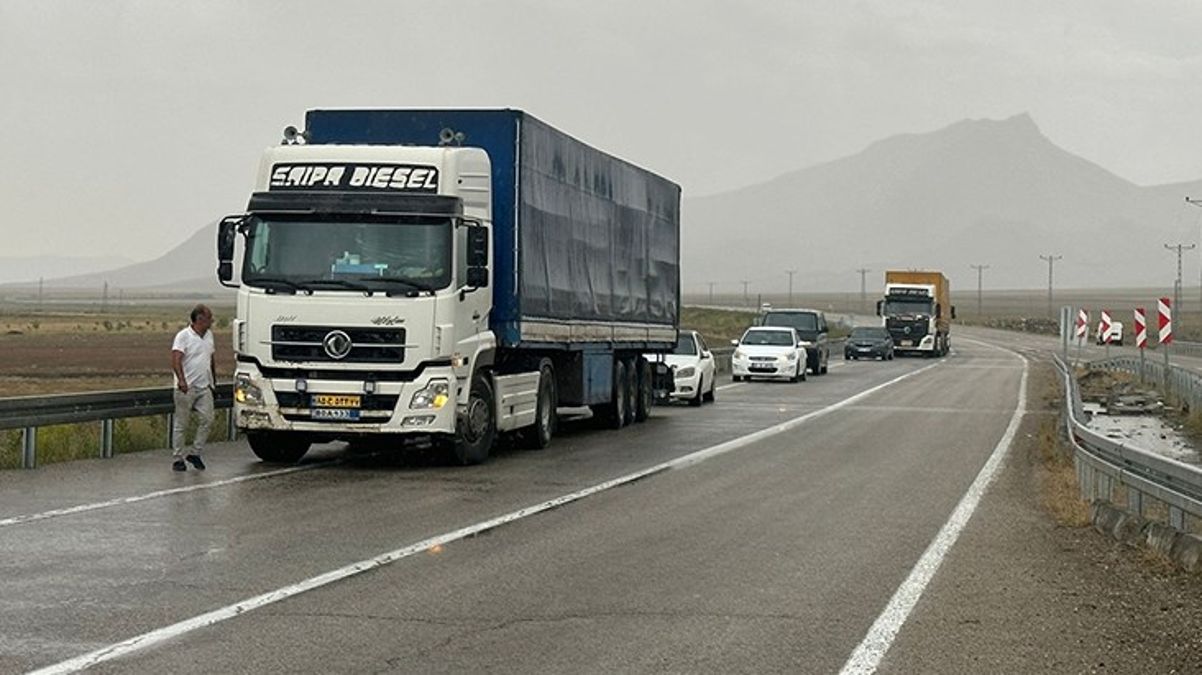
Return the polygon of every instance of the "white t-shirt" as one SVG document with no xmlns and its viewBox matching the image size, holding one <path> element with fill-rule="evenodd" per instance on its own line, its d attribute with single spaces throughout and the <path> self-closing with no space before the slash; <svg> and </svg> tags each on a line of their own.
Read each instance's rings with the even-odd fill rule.
<svg viewBox="0 0 1202 675">
<path fill-rule="evenodd" d="M 215 349 L 212 331 L 207 331 L 204 337 L 199 336 L 189 325 L 177 333 L 173 341 L 172 350 L 182 352 L 182 367 L 185 379 L 190 388 L 202 388 L 214 385 L 211 370 L 211 362 Z M 178 386 L 178 377 L 173 377 L 175 386 Z"/>
</svg>

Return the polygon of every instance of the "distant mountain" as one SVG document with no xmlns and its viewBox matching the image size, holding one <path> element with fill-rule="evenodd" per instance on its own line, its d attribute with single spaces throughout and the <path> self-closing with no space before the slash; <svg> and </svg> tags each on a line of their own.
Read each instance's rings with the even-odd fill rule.
<svg viewBox="0 0 1202 675">
<path fill-rule="evenodd" d="M 858 154 L 790 173 L 768 182 L 727 193 L 684 200 L 682 259 L 685 288 L 698 293 L 712 280 L 728 293 L 742 291 L 740 280 L 750 280 L 753 290 L 780 291 L 787 284 L 786 270 L 796 270 L 794 289 L 821 291 L 851 290 L 860 287 L 856 268 L 871 268 L 869 289 L 880 288 L 885 268 L 929 268 L 945 270 L 956 289 L 976 288 L 976 275 L 970 264 L 990 264 L 985 276 L 987 288 L 1045 288 L 1048 268 L 1039 255 L 1064 255 L 1055 265 L 1056 287 L 1170 286 L 1175 272 L 1174 260 L 1161 246 L 1165 241 L 1196 241 L 1198 216 L 1184 201 L 1185 195 L 1202 196 L 1202 181 L 1154 187 L 1138 186 L 1052 144 L 1025 113 L 1005 120 L 965 120 L 931 133 L 897 135 L 873 144 Z M 1194 271 L 1189 278 L 1197 283 L 1197 255 L 1187 263 Z"/>
<path fill-rule="evenodd" d="M 117 268 L 134 262 L 127 258 L 115 256 L 81 257 L 37 256 L 35 257 L 0 257 L 0 284 L 18 283 L 22 282 L 36 285 L 39 279 L 54 279 L 67 273 L 84 274 Z"/>
<path fill-rule="evenodd" d="M 73 275 L 45 280 L 45 287 L 54 289 L 99 288 L 106 283 L 113 289 L 140 289 L 160 291 L 182 291 L 213 292 L 221 288 L 216 279 L 216 223 L 209 223 L 179 245 L 154 260 L 117 267 L 104 271 Z"/>
<path fill-rule="evenodd" d="M 719 293 L 741 293 L 743 279 L 750 282 L 750 292 L 783 292 L 787 286 L 786 270 L 798 270 L 793 283 L 796 291 L 856 291 L 859 287 L 857 268 L 870 268 L 868 289 L 880 288 L 885 268 L 931 268 L 944 270 L 956 291 L 976 289 L 976 274 L 969 265 L 988 264 L 984 282 L 988 289 L 1046 288 L 1047 267 L 1039 255 L 1063 255 L 1054 267 L 1057 288 L 1146 287 L 1172 288 L 1176 262 L 1163 243 L 1198 241 L 1202 210 L 1184 203 L 1185 196 L 1202 197 L 1202 181 L 1141 187 L 1051 143 L 1026 113 L 1001 120 L 965 120 L 930 133 L 898 135 L 876 142 L 854 155 L 789 173 L 770 181 L 723 194 L 684 199 L 682 241 L 683 286 L 686 292 L 704 293 L 707 282 L 717 282 Z M 45 281 L 48 287 L 98 288 L 107 282 L 110 287 L 178 292 L 212 292 L 220 289 L 215 278 L 215 222 L 157 259 L 99 273 L 93 270 Z M 1198 250 L 1186 260 L 1186 283 L 1192 288 L 1198 283 Z M 61 269 L 84 270 L 78 264 Z"/>
</svg>

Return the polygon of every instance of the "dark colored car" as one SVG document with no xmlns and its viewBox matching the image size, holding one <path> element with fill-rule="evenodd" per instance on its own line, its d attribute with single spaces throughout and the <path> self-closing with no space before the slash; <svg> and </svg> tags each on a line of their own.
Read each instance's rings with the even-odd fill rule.
<svg viewBox="0 0 1202 675">
<path fill-rule="evenodd" d="M 844 356 L 845 360 L 853 360 L 861 358 L 878 358 L 884 360 L 892 360 L 894 356 L 894 343 L 888 331 L 882 327 L 858 327 L 853 329 L 845 343 Z"/>
<path fill-rule="evenodd" d="M 792 328 L 796 331 L 807 354 L 807 367 L 814 375 L 823 375 L 827 373 L 830 354 L 828 335 L 829 331 L 824 312 L 812 309 L 777 309 L 765 308 L 755 323 L 760 326 Z"/>
</svg>

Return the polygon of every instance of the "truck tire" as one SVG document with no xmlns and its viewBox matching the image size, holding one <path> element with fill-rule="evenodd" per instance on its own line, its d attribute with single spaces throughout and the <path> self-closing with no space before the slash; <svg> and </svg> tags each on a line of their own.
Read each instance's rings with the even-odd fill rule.
<svg viewBox="0 0 1202 675">
<path fill-rule="evenodd" d="M 533 449 L 543 449 L 549 446 L 557 426 L 557 392 L 553 367 L 550 359 L 542 359 L 539 369 L 540 374 L 538 395 L 535 420 L 534 424 L 521 430 L 519 436 L 524 446 Z"/>
<path fill-rule="evenodd" d="M 654 395 L 654 384 L 651 364 L 643 356 L 636 359 L 638 377 L 637 382 L 637 395 L 635 409 L 635 421 L 640 423 L 648 419 L 653 405 Z"/>
<path fill-rule="evenodd" d="M 620 429 L 626 424 L 629 401 L 627 397 L 629 390 L 627 379 L 627 369 L 625 363 L 619 359 L 615 359 L 613 369 L 613 382 L 610 402 L 596 407 L 596 411 L 599 419 L 604 427 L 612 429 Z"/>
<path fill-rule="evenodd" d="M 285 432 L 261 432 L 248 432 L 246 437 L 253 452 L 264 462 L 276 464 L 292 464 L 298 462 L 307 452 L 310 446 L 309 440 L 304 436 L 300 434 Z"/>
<path fill-rule="evenodd" d="M 466 411 L 457 417 L 455 440 L 450 444 L 451 458 L 457 463 L 463 465 L 480 464 L 487 459 L 496 434 L 494 395 L 490 379 L 486 374 L 477 374 L 473 379 Z"/>
<path fill-rule="evenodd" d="M 638 374 L 635 360 L 624 360 L 626 372 L 625 384 L 626 390 L 626 413 L 625 425 L 631 425 L 635 423 L 637 415 L 638 397 Z"/>
</svg>

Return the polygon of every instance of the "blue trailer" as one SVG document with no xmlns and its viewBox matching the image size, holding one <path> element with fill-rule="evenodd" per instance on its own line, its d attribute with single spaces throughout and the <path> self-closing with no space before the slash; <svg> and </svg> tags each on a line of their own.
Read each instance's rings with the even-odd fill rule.
<svg viewBox="0 0 1202 675">
<path fill-rule="evenodd" d="M 680 306 L 680 187 L 671 181 L 591 147 L 520 110 L 321 110 L 308 111 L 304 132 L 288 134 L 285 146 L 267 150 L 247 213 L 224 220 L 219 242 L 223 281 L 233 284 L 236 232 L 247 236 L 239 288 L 239 331 L 250 337 L 238 345 L 240 380 L 257 387 L 258 398 L 294 402 L 291 418 L 266 403 L 235 410 L 261 457 L 290 459 L 315 438 L 424 433 L 447 437 L 459 461 L 482 462 L 498 432 L 516 431 L 540 448 L 550 442 L 559 406 L 589 406 L 613 428 L 646 418 L 656 391 L 671 388 L 671 373 L 645 359 L 645 354 L 670 352 L 676 343 Z M 398 382 L 395 401 L 370 400 L 378 408 L 394 401 L 393 410 L 365 416 L 363 393 L 355 419 L 333 419 L 343 413 L 323 412 L 309 377 L 302 396 L 266 373 L 319 369 L 330 391 L 352 388 L 363 373 L 355 357 L 372 358 L 372 368 Z M 331 335 L 353 346 L 334 359 L 322 345 Z M 398 344 L 395 363 L 370 350 L 372 343 Z M 272 316 L 314 327 L 307 331 L 267 324 Z M 338 258 L 309 260 L 331 246 Z M 278 343 L 314 342 L 289 351 Z M 337 298 L 337 322 L 326 309 Z M 430 409 L 434 399 L 453 403 Z M 372 330 L 381 325 L 398 326 L 390 331 Z"/>
</svg>

